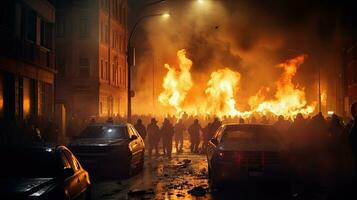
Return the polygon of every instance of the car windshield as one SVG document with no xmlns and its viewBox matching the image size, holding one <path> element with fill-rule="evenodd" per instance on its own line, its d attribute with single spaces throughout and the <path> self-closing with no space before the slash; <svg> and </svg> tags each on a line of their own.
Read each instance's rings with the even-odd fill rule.
<svg viewBox="0 0 357 200">
<path fill-rule="evenodd" d="M 80 138 L 94 138 L 113 139 L 127 139 L 128 137 L 127 129 L 126 127 L 114 126 L 88 126 L 88 127 L 84 129 L 80 135 Z"/>
<path fill-rule="evenodd" d="M 58 175 L 60 168 L 57 161 L 56 156 L 52 149 L 38 148 L 40 149 L 1 149 L 1 155 L 2 161 L 0 173 L 0 177 L 23 178 L 43 178 L 54 177 Z"/>
<path fill-rule="evenodd" d="M 279 134 L 274 128 L 261 126 L 228 126 L 224 131 L 222 139 L 222 141 L 239 141 L 258 142 L 275 143 L 279 142 Z"/>
</svg>

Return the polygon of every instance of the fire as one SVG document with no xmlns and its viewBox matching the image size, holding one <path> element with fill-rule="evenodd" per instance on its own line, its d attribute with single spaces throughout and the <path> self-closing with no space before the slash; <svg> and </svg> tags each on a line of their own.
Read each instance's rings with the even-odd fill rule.
<svg viewBox="0 0 357 200">
<path fill-rule="evenodd" d="M 211 74 L 211 79 L 209 80 L 207 86 L 209 87 L 204 91 L 207 96 L 207 101 L 206 110 L 207 114 L 215 115 L 220 117 L 225 116 L 240 116 L 248 114 L 246 113 L 242 113 L 236 109 L 236 102 L 234 98 L 234 95 L 238 87 L 238 84 L 240 80 L 240 74 L 229 69 L 230 68 L 221 69 L 216 71 Z"/>
<path fill-rule="evenodd" d="M 311 105 L 307 105 L 307 102 L 305 98 L 305 94 L 304 89 L 294 85 L 292 81 L 293 77 L 296 75 L 297 69 L 305 60 L 307 56 L 305 55 L 301 55 L 278 65 L 278 67 L 283 69 L 284 73 L 281 76 L 276 83 L 276 91 L 274 100 L 264 101 L 258 104 L 252 105 L 254 111 L 263 114 L 272 113 L 276 115 L 282 115 L 288 117 L 292 117 L 300 113 L 306 115 L 311 114 L 314 110 L 315 106 Z M 259 97 L 254 97 L 252 98 L 264 99 L 264 94 L 263 96 L 261 92 L 256 95 Z"/>
<path fill-rule="evenodd" d="M 293 117 L 299 113 L 306 115 L 310 114 L 315 110 L 315 105 L 308 105 L 305 96 L 304 88 L 299 87 L 293 83 L 293 79 L 297 72 L 298 67 L 303 64 L 307 56 L 302 55 L 287 61 L 277 66 L 285 71 L 282 74 L 275 84 L 275 94 L 273 99 L 266 100 L 266 94 L 272 91 L 271 88 L 264 87 L 254 96 L 250 97 L 248 103 L 252 108 L 247 111 L 241 111 L 237 109 L 235 96 L 238 92 L 241 75 L 240 73 L 227 68 L 217 70 L 211 73 L 210 78 L 207 82 L 205 89 L 199 88 L 204 96 L 196 97 L 200 94 L 194 94 L 196 100 L 204 100 L 202 103 L 192 102 L 192 98 L 186 98 L 193 87 L 200 87 L 199 84 L 194 84 L 192 80 L 191 73 L 192 61 L 186 57 L 186 52 L 184 49 L 177 52 L 179 64 L 179 68 L 172 67 L 166 63 L 164 67 L 168 70 L 163 82 L 163 90 L 158 99 L 163 106 L 175 108 L 176 115 L 180 115 L 185 112 L 191 115 L 214 115 L 219 117 L 228 116 L 237 116 L 247 118 L 254 113 L 262 115 L 272 114 L 275 115 L 282 115 L 289 118 Z"/>
<path fill-rule="evenodd" d="M 183 113 L 182 105 L 188 92 L 191 88 L 193 84 L 192 83 L 190 70 L 192 65 L 192 61 L 186 57 L 186 52 L 183 48 L 183 50 L 178 50 L 177 55 L 179 62 L 179 68 L 172 67 L 165 63 L 165 67 L 168 71 L 163 81 L 163 85 L 164 91 L 160 94 L 158 98 L 159 102 L 166 106 L 172 106 L 176 109 L 177 113 Z"/>
</svg>

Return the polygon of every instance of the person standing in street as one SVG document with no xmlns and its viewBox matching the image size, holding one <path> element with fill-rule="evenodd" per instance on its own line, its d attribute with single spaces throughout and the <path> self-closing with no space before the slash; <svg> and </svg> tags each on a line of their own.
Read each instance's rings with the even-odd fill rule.
<svg viewBox="0 0 357 200">
<path fill-rule="evenodd" d="M 144 141 L 145 141 L 146 136 L 147 132 L 145 127 L 142 123 L 142 120 L 140 119 L 138 119 L 136 125 L 135 123 L 134 127 L 137 131 Z"/>
<path fill-rule="evenodd" d="M 153 118 L 152 117 L 150 125 L 149 123 L 147 127 L 147 132 L 149 143 L 149 156 L 150 158 L 152 154 L 152 150 L 155 149 L 155 155 L 157 155 L 159 154 L 158 150 L 158 146 L 160 139 L 160 130 L 157 124 L 157 122 L 155 118 Z"/>
<path fill-rule="evenodd" d="M 357 116 L 357 102 L 354 102 L 351 107 L 351 113 L 353 117 L 353 124 L 349 134 L 349 140 L 351 147 L 352 151 L 355 161 L 355 169 L 357 169 L 357 122 L 356 124 Z M 357 170 L 356 171 L 357 173 Z"/>
<path fill-rule="evenodd" d="M 165 118 L 163 124 L 161 128 L 161 132 L 163 140 L 163 147 L 165 154 L 169 157 L 167 158 L 171 158 L 172 148 L 172 143 L 174 132 L 174 128 L 169 119 Z"/>
<path fill-rule="evenodd" d="M 193 124 L 188 128 L 188 132 L 190 136 L 190 141 L 191 145 L 190 150 L 191 148 L 191 153 L 196 153 L 198 152 L 198 148 L 200 143 L 200 132 L 202 129 L 199 123 L 198 119 L 195 119 Z"/>
<path fill-rule="evenodd" d="M 181 119 L 180 118 L 178 122 L 174 127 L 175 141 L 175 145 L 177 153 L 179 153 L 183 152 L 183 134 L 186 129 L 185 125 L 183 124 L 183 120 Z"/>
</svg>

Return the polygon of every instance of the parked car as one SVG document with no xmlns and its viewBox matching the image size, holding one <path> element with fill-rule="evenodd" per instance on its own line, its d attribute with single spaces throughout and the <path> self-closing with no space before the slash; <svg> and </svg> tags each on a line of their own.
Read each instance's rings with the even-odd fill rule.
<svg viewBox="0 0 357 200">
<path fill-rule="evenodd" d="M 128 123 L 117 124 L 109 123 L 97 124 L 92 124 L 85 128 L 75 140 L 69 144 L 69 148 L 74 152 L 84 166 L 94 172 L 112 176 L 121 177 L 128 177 L 134 173 L 139 171 L 143 168 L 145 147 L 144 141 L 132 125 Z"/>
<path fill-rule="evenodd" d="M 2 161 L 0 173 L 0 199 L 47 199 L 52 200 L 61 199 L 90 199 L 91 191 L 91 184 L 88 172 L 84 170 L 74 155 L 65 146 L 40 145 L 42 146 L 8 147 L 2 147 L 0 153 Z"/>
<path fill-rule="evenodd" d="M 285 153 L 279 134 L 272 125 L 233 124 L 229 124 L 227 125 L 223 125 L 219 128 L 214 136 L 209 142 L 207 150 L 207 154 L 209 177 L 213 186 L 219 186 L 221 183 L 233 181 L 254 181 L 263 180 L 286 181 L 288 178 L 287 168 L 285 162 Z"/>
</svg>

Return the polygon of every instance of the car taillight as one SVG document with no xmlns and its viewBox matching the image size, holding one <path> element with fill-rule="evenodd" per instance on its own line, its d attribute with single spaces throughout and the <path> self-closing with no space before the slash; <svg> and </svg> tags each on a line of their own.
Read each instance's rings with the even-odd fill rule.
<svg viewBox="0 0 357 200">
<path fill-rule="evenodd" d="M 237 152 L 225 151 L 220 151 L 218 155 L 219 155 L 219 159 L 222 161 L 227 161 L 234 162 L 240 164 L 242 162 L 243 158 L 243 153 L 238 151 Z"/>
</svg>

